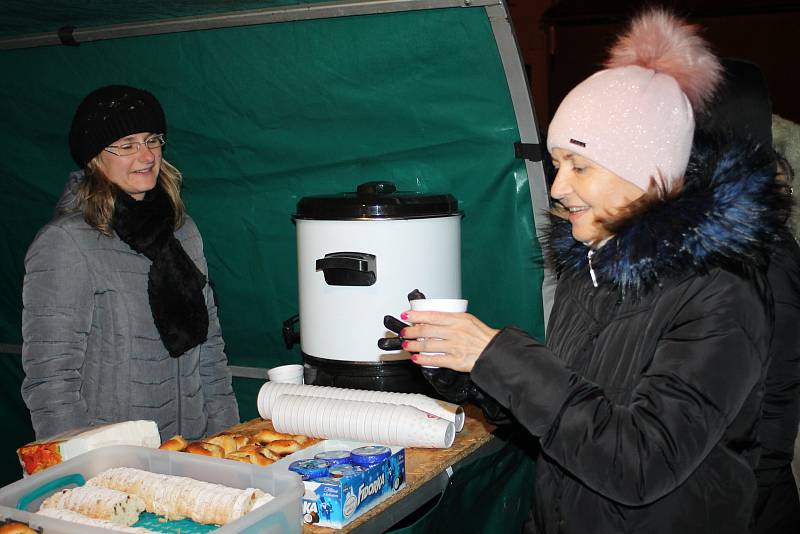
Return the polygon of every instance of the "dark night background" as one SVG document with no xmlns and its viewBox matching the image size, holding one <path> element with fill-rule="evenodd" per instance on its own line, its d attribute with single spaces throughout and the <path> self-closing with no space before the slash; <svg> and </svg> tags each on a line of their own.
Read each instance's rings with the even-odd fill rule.
<svg viewBox="0 0 800 534">
<path fill-rule="evenodd" d="M 798 34 L 800 30 L 800 2 L 764 0 L 675 0 L 663 2 L 610 0 L 507 0 L 521 51 L 528 73 L 539 126 L 544 132 L 552 114 L 568 91 L 587 76 L 600 69 L 615 35 L 624 28 L 629 17 L 647 6 L 662 6 L 670 8 L 702 27 L 702 34 L 710 43 L 715 53 L 720 56 L 746 59 L 759 65 L 767 77 L 773 101 L 773 112 L 787 119 L 800 123 L 800 99 L 798 95 Z"/>
</svg>

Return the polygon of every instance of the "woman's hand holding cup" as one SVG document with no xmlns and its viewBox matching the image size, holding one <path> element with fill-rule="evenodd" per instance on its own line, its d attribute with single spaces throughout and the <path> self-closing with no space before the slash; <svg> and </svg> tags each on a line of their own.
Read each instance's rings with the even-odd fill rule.
<svg viewBox="0 0 800 534">
<path fill-rule="evenodd" d="M 491 340 L 499 331 L 489 327 L 473 316 L 466 313 L 467 301 L 462 299 L 421 299 L 411 301 L 411 310 L 403 313 L 401 318 L 412 323 L 400 333 L 405 340 L 402 349 L 414 353 L 412 360 L 418 364 L 428 367 L 444 367 L 463 372 L 470 372 L 475 362 Z"/>
</svg>

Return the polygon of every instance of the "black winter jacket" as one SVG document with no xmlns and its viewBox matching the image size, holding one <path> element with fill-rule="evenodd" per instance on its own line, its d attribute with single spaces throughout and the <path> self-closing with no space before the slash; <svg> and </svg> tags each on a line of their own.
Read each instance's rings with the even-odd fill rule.
<svg viewBox="0 0 800 534">
<path fill-rule="evenodd" d="M 793 458 L 794 443 L 800 418 L 800 247 L 787 230 L 782 233 L 771 257 L 768 273 L 768 280 L 774 296 L 775 306 L 775 329 L 770 350 L 771 361 L 766 380 L 766 394 L 760 433 L 763 448 L 758 469 L 788 468 Z"/>
<path fill-rule="evenodd" d="M 762 451 L 755 474 L 758 485 L 758 496 L 755 508 L 753 532 L 757 534 L 797 534 L 800 530 L 800 504 L 797 487 L 791 467 L 800 414 L 800 247 L 787 229 L 780 233 L 780 238 L 773 249 L 767 276 L 774 297 L 775 311 L 775 326 L 770 350 L 770 365 L 766 376 L 764 405 L 759 430 Z"/>
<path fill-rule="evenodd" d="M 753 471 L 759 452 L 757 433 L 772 326 L 772 298 L 764 274 L 769 240 L 780 225 L 782 200 L 774 187 L 769 154 L 759 153 L 743 158 L 736 149 L 725 152 L 712 139 L 707 147 L 695 152 L 680 193 L 655 202 L 618 226 L 615 236 L 587 260 L 588 248 L 572 239 L 569 222 L 553 220 L 548 252 L 559 278 L 545 345 L 512 327 L 499 332 L 477 361 L 470 379 L 510 411 L 540 441 L 542 452 L 538 463 L 532 531 L 546 533 L 594 533 L 701 534 L 747 532 L 757 488 Z M 594 287 L 589 268 L 596 274 L 598 286 Z"/>
</svg>

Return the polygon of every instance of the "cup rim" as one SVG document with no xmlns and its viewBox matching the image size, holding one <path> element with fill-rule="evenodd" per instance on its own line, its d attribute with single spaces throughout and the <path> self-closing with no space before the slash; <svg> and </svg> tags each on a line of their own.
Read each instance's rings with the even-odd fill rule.
<svg viewBox="0 0 800 534">
<path fill-rule="evenodd" d="M 282 373 L 291 373 L 302 372 L 305 367 L 301 364 L 289 364 L 283 365 L 267 369 L 267 373 L 273 372 Z"/>
<path fill-rule="evenodd" d="M 452 299 L 424 299 L 414 300 L 410 302 L 411 309 L 417 311 L 446 311 L 455 312 L 454 308 L 459 310 L 466 311 L 468 307 L 468 299 Z"/>
</svg>

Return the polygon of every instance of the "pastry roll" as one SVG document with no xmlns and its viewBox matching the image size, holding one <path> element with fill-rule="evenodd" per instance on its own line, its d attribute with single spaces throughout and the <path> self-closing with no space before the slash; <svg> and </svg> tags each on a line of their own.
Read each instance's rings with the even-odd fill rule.
<svg viewBox="0 0 800 534">
<path fill-rule="evenodd" d="M 140 497 L 112 489 L 85 485 L 59 491 L 43 501 L 39 510 L 50 509 L 70 510 L 92 518 L 107 521 L 119 525 L 130 526 L 137 522 L 140 514 L 145 508 L 145 503 Z"/>
<path fill-rule="evenodd" d="M 187 517 L 198 523 L 223 525 L 246 514 L 269 498 L 263 491 L 253 488 L 248 488 L 243 490 L 183 477 L 153 473 L 133 468 L 119 467 L 106 470 L 89 480 L 86 484 L 114 489 L 139 496 L 144 500 L 146 511 L 172 519 L 182 519 Z"/>
</svg>

